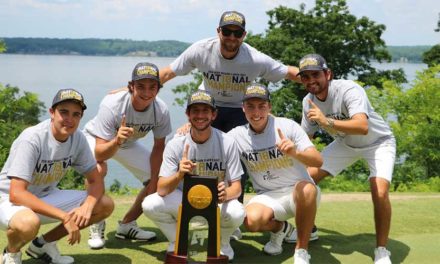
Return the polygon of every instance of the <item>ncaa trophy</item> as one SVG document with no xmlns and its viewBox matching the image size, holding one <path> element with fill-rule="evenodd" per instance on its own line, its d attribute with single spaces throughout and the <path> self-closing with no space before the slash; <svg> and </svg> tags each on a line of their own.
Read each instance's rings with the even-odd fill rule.
<svg viewBox="0 0 440 264">
<path fill-rule="evenodd" d="M 208 238 L 206 263 L 228 263 L 228 257 L 220 254 L 220 210 L 218 206 L 218 195 L 217 188 L 218 180 L 214 177 L 191 175 L 187 174 L 184 178 L 182 199 L 182 203 L 179 207 L 176 237 L 176 242 L 174 252 L 168 252 L 166 256 L 165 263 L 188 263 L 188 240 L 190 220 L 194 217 L 204 217 L 208 222 Z"/>
</svg>

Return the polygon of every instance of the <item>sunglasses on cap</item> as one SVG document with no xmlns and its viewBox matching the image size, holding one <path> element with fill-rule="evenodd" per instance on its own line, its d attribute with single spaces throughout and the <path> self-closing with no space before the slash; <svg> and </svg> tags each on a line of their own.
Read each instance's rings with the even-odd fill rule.
<svg viewBox="0 0 440 264">
<path fill-rule="evenodd" d="M 231 36 L 232 33 L 236 38 L 241 38 L 243 35 L 244 34 L 244 30 L 243 29 L 233 30 L 227 29 L 229 28 L 222 27 L 221 30 L 223 36 L 227 37 Z"/>
</svg>

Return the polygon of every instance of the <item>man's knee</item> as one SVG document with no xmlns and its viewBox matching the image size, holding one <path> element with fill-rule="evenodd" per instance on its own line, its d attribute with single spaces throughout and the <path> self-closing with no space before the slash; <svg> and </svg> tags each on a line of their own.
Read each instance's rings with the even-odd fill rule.
<svg viewBox="0 0 440 264">
<path fill-rule="evenodd" d="M 95 208 L 95 214 L 99 215 L 101 219 L 104 219 L 110 216 L 112 213 L 114 209 L 114 201 L 109 196 L 105 195 L 103 195 L 96 205 Z"/>
<path fill-rule="evenodd" d="M 381 201 L 390 199 L 389 198 L 389 185 L 390 185 L 388 181 L 382 178 L 376 177 L 371 177 L 370 180 L 370 185 L 373 199 L 376 200 Z"/>
<path fill-rule="evenodd" d="M 306 202 L 316 202 L 318 191 L 316 186 L 312 183 L 304 181 L 300 181 L 302 182 L 297 183 L 295 187 L 295 204 Z"/>
<path fill-rule="evenodd" d="M 145 197 L 142 203 L 142 208 L 144 215 L 148 217 L 149 218 L 154 219 L 157 217 L 155 217 L 158 213 L 162 213 L 164 211 L 163 204 L 163 197 L 161 197 L 158 193 L 154 193 Z"/>
<path fill-rule="evenodd" d="M 251 210 L 247 209 L 246 212 L 246 216 L 244 219 L 244 224 L 247 230 L 251 232 L 255 232 L 259 231 L 264 221 L 263 216 L 259 210 Z"/>
<path fill-rule="evenodd" d="M 36 213 L 29 209 L 25 209 L 17 212 L 11 219 L 9 223 L 9 230 L 19 235 L 29 241 L 37 235 L 39 230 L 40 224 L 40 219 Z"/>
</svg>

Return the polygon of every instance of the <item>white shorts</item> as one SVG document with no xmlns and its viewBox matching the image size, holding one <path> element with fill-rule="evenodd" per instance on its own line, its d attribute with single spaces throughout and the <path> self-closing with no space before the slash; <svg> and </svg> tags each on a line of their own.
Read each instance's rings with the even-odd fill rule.
<svg viewBox="0 0 440 264">
<path fill-rule="evenodd" d="M 280 189 L 266 192 L 257 195 L 250 199 L 246 206 L 246 207 L 253 203 L 258 203 L 272 209 L 274 213 L 274 218 L 279 221 L 284 221 L 289 219 L 295 216 L 296 206 L 293 198 L 295 186 L 291 186 Z M 319 206 L 321 194 L 320 189 L 317 185 L 317 204 Z"/>
<path fill-rule="evenodd" d="M 394 137 L 389 137 L 379 144 L 364 148 L 353 148 L 348 146 L 339 140 L 335 140 L 321 152 L 324 162 L 321 168 L 334 176 L 338 174 L 356 161 L 363 158 L 367 161 L 370 172 L 369 178 L 374 177 L 379 177 L 385 179 L 391 183 L 394 166 L 396 154 L 396 145 Z"/>
<path fill-rule="evenodd" d="M 112 158 L 119 162 L 123 166 L 133 174 L 137 179 L 143 183 L 146 183 L 151 177 L 150 158 L 151 152 L 144 146 L 136 141 L 130 147 L 126 148 L 120 148 L 115 154 Z M 83 132 L 87 139 L 87 141 L 92 152 L 94 154 L 96 143 L 95 137 L 84 131 Z"/>
<path fill-rule="evenodd" d="M 39 198 L 44 202 L 62 210 L 68 212 L 75 208 L 79 207 L 83 203 L 87 196 L 87 191 L 69 190 L 62 190 L 56 189 L 46 196 Z M 18 206 L 11 203 L 8 195 L 5 195 L 0 198 L 0 230 L 6 230 L 9 226 L 9 221 L 17 212 L 22 210 L 27 208 L 23 206 Z M 59 222 L 59 219 L 52 218 L 38 214 L 41 224 L 46 224 L 50 223 Z"/>
</svg>

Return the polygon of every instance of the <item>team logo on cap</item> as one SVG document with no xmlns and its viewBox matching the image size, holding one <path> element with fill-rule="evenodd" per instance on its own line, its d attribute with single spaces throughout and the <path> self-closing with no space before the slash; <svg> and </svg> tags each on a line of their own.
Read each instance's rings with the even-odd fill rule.
<svg viewBox="0 0 440 264">
<path fill-rule="evenodd" d="M 202 92 L 196 92 L 198 93 L 194 93 L 191 97 L 191 101 L 193 102 L 194 101 L 206 101 L 210 102 L 212 99 L 212 98 L 209 94 Z"/>
<path fill-rule="evenodd" d="M 309 66 L 318 66 L 319 64 L 318 60 L 315 58 L 306 58 L 302 60 L 301 60 L 300 64 L 300 68 L 303 68 Z"/>
<path fill-rule="evenodd" d="M 61 92 L 59 96 L 60 100 L 70 99 L 74 99 L 79 101 L 83 101 L 82 95 L 77 92 L 73 90 L 66 90 Z"/>
<path fill-rule="evenodd" d="M 319 61 L 316 58 L 310 57 L 306 58 L 304 58 L 304 59 L 300 61 L 300 69 L 310 66 L 317 66 L 325 68 L 327 68 L 327 66 L 324 62 L 322 66 L 321 66 Z"/>
<path fill-rule="evenodd" d="M 246 91 L 246 95 L 251 94 L 256 94 L 264 96 L 267 94 L 266 89 L 262 88 L 264 87 L 258 86 L 250 86 Z"/>
<path fill-rule="evenodd" d="M 148 66 L 142 66 L 137 69 L 136 73 L 138 76 L 141 75 L 149 75 L 156 76 L 158 75 L 157 71 L 154 67 Z"/>
<path fill-rule="evenodd" d="M 236 22 L 240 24 L 243 24 L 243 17 L 236 13 L 228 13 L 230 14 L 226 14 L 223 19 L 224 22 Z"/>
</svg>

